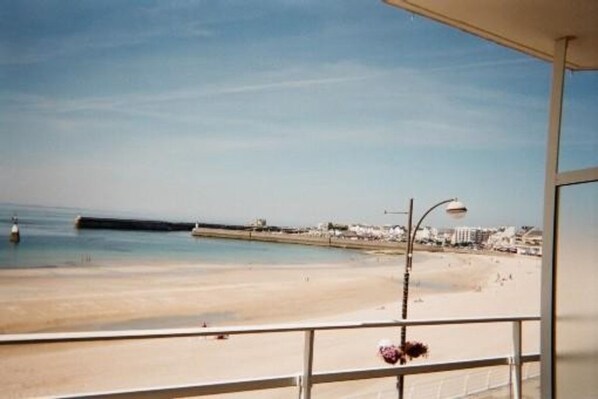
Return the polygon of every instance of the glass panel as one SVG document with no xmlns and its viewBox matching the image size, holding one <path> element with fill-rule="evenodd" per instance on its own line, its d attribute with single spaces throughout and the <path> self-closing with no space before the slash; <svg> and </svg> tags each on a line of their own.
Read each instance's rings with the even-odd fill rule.
<svg viewBox="0 0 598 399">
<path fill-rule="evenodd" d="M 555 334 L 555 383 L 557 398 L 598 398 L 598 330 L 598 244 L 598 182 L 561 187 L 559 204 L 556 268 L 556 298 L 555 309 L 556 313 Z"/>
<path fill-rule="evenodd" d="M 568 73 L 565 78 L 565 89 L 563 105 L 563 113 L 559 162 L 559 171 L 561 172 L 598 166 L 598 72 L 593 71 Z"/>
</svg>

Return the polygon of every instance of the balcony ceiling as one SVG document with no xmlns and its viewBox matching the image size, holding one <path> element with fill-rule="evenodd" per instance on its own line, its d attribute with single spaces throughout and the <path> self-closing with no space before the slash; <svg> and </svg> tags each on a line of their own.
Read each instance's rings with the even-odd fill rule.
<svg viewBox="0 0 598 399">
<path fill-rule="evenodd" d="M 386 3 L 435 20 L 502 45 L 548 61 L 553 59 L 555 40 L 565 37 L 574 38 L 569 43 L 567 55 L 567 68 L 575 70 L 598 69 L 598 0 L 382 0 Z"/>
</svg>

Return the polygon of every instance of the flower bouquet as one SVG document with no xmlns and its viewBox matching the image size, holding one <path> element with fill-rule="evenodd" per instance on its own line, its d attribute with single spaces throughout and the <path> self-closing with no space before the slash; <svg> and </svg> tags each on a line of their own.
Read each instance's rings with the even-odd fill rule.
<svg viewBox="0 0 598 399">
<path fill-rule="evenodd" d="M 379 354 L 385 362 L 393 365 L 400 361 L 404 363 L 408 360 L 410 360 L 421 357 L 427 357 L 428 353 L 428 346 L 420 342 L 414 341 L 407 341 L 404 345 L 396 346 L 389 340 L 381 340 L 378 345 L 378 350 Z"/>
</svg>

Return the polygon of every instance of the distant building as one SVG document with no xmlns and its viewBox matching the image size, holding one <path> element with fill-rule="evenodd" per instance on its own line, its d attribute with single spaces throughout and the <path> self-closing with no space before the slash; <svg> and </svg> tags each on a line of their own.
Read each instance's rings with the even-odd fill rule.
<svg viewBox="0 0 598 399">
<path fill-rule="evenodd" d="M 451 242 L 454 245 L 474 245 L 480 247 L 484 246 L 488 241 L 495 230 L 486 228 L 478 227 L 458 227 L 454 230 Z"/>
<path fill-rule="evenodd" d="M 265 227 L 267 226 L 267 222 L 266 219 L 257 218 L 252 224 L 252 227 L 261 228 Z"/>
<path fill-rule="evenodd" d="M 456 245 L 464 245 L 473 244 L 475 239 L 475 233 L 476 235 L 475 229 L 468 227 L 458 227 L 455 228 L 451 242 L 451 244 Z"/>
<path fill-rule="evenodd" d="M 515 252 L 516 231 L 517 233 L 516 227 L 510 226 L 508 227 L 501 227 L 494 233 L 490 235 L 487 241 L 485 246 L 489 249 L 507 252 Z"/>
<path fill-rule="evenodd" d="M 415 233 L 415 241 L 418 242 L 428 242 L 432 240 L 433 238 L 433 233 L 431 228 L 429 227 L 422 227 L 424 228 L 419 228 Z"/>
<path fill-rule="evenodd" d="M 354 235 L 362 239 L 381 239 L 384 235 L 384 230 L 381 226 L 366 225 L 358 224 L 348 225 L 348 232 L 354 233 Z"/>
<path fill-rule="evenodd" d="M 523 226 L 516 236 L 516 249 L 518 254 L 527 255 L 538 256 L 542 256 L 542 231 L 534 227 L 528 226 Z"/>
<path fill-rule="evenodd" d="M 541 246 L 543 241 L 543 234 L 542 230 L 540 230 L 534 227 L 534 228 L 529 229 L 526 233 L 522 235 L 521 239 L 521 243 L 529 245 Z"/>
<path fill-rule="evenodd" d="M 388 230 L 387 240 L 388 239 L 394 241 L 406 241 L 407 234 L 406 229 L 405 227 L 397 225 L 393 226 L 390 226 Z"/>
</svg>

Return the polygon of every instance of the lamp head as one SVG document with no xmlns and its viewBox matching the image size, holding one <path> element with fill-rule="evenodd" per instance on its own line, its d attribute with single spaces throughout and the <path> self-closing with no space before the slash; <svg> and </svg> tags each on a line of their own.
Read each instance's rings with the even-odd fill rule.
<svg viewBox="0 0 598 399">
<path fill-rule="evenodd" d="M 463 203 L 455 199 L 449 203 L 448 204 L 446 208 L 446 212 L 452 217 L 456 219 L 460 219 L 464 217 L 467 211 L 467 209 Z"/>
</svg>

